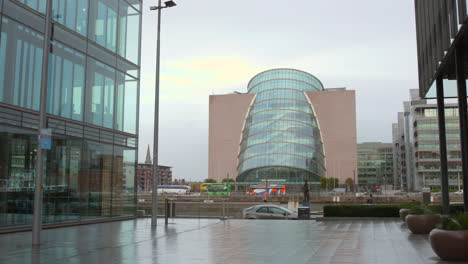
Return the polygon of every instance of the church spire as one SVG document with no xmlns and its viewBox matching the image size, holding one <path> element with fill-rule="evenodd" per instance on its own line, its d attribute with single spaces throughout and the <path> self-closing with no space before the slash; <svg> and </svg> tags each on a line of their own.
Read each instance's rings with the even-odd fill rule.
<svg viewBox="0 0 468 264">
<path fill-rule="evenodd" d="M 150 146 L 148 145 L 146 157 L 145 164 L 152 164 L 151 156 L 150 151 Z"/>
</svg>

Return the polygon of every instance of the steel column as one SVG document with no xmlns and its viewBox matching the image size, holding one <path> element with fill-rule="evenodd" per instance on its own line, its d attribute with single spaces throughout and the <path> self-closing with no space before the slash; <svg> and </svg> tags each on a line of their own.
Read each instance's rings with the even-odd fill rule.
<svg viewBox="0 0 468 264">
<path fill-rule="evenodd" d="M 464 58 L 462 48 L 458 46 L 455 50 L 455 62 L 457 83 L 458 101 L 459 114 L 461 147 L 462 165 L 463 187 L 464 191 L 463 195 L 464 201 L 464 211 L 468 213 L 468 194 L 466 191 L 468 183 L 468 139 L 467 135 L 468 131 L 468 122 L 467 103 L 466 80 L 464 74 L 463 64 Z"/>
<path fill-rule="evenodd" d="M 446 136 L 445 113 L 445 105 L 444 98 L 443 81 L 440 77 L 436 79 L 437 101 L 438 119 L 439 135 L 440 157 L 441 186 L 442 196 L 442 214 L 447 215 L 450 213 L 449 204 L 449 185 L 448 174 L 447 153 Z"/>
</svg>

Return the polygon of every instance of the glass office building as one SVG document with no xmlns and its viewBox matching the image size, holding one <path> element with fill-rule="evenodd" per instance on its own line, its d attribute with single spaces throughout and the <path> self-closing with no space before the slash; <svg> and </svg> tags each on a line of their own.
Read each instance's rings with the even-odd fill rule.
<svg viewBox="0 0 468 264">
<path fill-rule="evenodd" d="M 52 149 L 46 151 L 43 184 L 43 223 L 50 224 L 77 223 L 81 221 L 100 221 L 120 217 L 134 217 L 136 209 L 135 177 L 137 160 L 139 78 L 140 68 L 141 0 L 52 0 L 52 33 L 50 44 L 47 86 L 46 123 L 52 131 Z M 32 220 L 36 159 L 43 52 L 45 25 L 46 0 L 0 0 L 0 229 L 30 227 Z"/>
<path fill-rule="evenodd" d="M 305 93 L 323 91 L 323 84 L 314 76 L 305 72 L 291 69 L 274 69 L 258 74 L 248 83 L 248 93 L 255 94 L 255 99 L 250 108 L 244 127 L 240 149 L 238 169 L 239 175 L 236 181 L 245 182 L 256 182 L 268 179 L 284 180 L 290 182 L 319 181 L 319 177 L 325 177 L 325 169 L 322 139 L 313 108 Z"/>
</svg>

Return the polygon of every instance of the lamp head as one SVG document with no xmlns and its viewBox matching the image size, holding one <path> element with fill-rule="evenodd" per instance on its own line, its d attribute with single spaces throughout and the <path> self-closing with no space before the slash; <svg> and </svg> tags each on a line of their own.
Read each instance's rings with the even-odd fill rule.
<svg viewBox="0 0 468 264">
<path fill-rule="evenodd" d="M 176 3 L 174 1 L 170 0 L 171 1 L 166 1 L 165 4 L 166 7 L 172 7 L 176 6 Z"/>
</svg>

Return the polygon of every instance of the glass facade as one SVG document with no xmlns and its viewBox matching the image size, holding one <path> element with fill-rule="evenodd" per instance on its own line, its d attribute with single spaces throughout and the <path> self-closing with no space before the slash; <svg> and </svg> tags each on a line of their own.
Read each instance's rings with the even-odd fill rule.
<svg viewBox="0 0 468 264">
<path fill-rule="evenodd" d="M 237 181 L 242 182 L 256 182 L 268 179 L 281 179 L 290 182 L 316 181 L 325 176 L 325 171 L 323 149 L 320 131 L 312 108 L 304 92 L 322 91 L 323 87 L 320 81 L 312 75 L 301 71 L 289 69 L 274 69 L 259 74 L 250 81 L 248 87 L 249 93 L 256 94 L 255 100 L 250 109 L 245 124 L 240 149 L 238 170 L 239 174 Z"/>
<path fill-rule="evenodd" d="M 43 192 L 43 223 L 48 224 L 108 219 L 118 217 L 134 217 L 136 213 L 136 187 L 138 98 L 139 94 L 139 65 L 141 21 L 141 0 L 52 0 L 53 33 L 50 45 L 46 100 L 47 126 L 52 130 L 52 149 L 46 151 L 44 163 Z M 29 227 L 32 223 L 32 218 L 36 168 L 37 138 L 42 70 L 46 0 L 0 0 L 1 35 L 0 40 L 0 228 Z"/>
<path fill-rule="evenodd" d="M 368 190 L 375 190 L 376 186 L 380 186 L 386 184 L 392 184 L 393 180 L 393 153 L 392 144 L 388 143 L 371 142 L 369 143 L 364 143 L 358 144 L 358 182 L 360 186 L 365 188 Z"/>
</svg>

